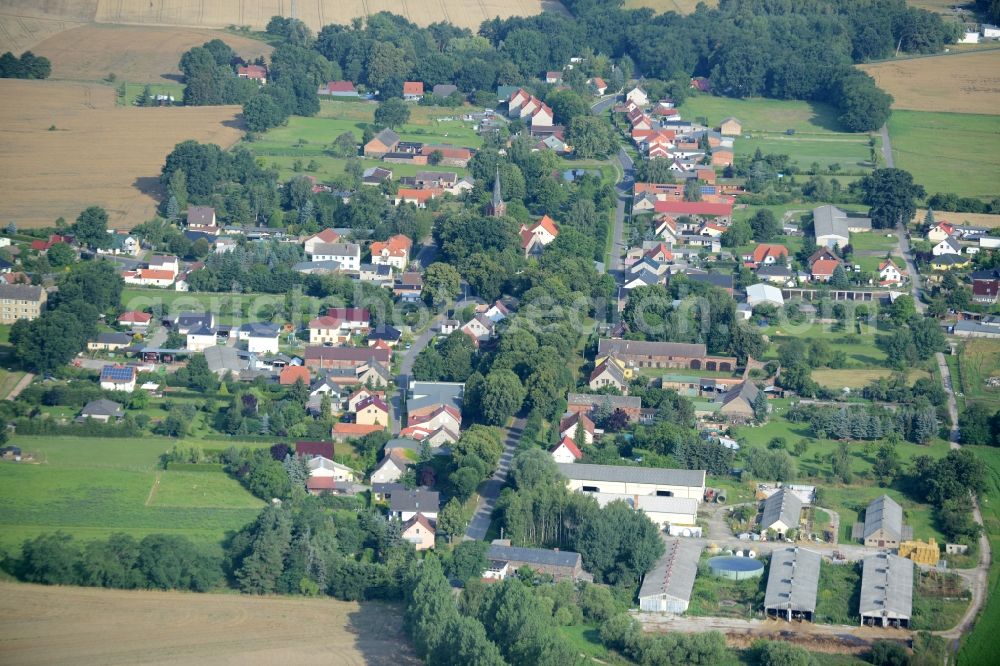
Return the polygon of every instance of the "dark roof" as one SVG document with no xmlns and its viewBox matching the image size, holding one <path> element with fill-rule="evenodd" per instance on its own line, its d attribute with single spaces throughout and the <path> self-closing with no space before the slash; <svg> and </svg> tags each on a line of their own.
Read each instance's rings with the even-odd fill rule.
<svg viewBox="0 0 1000 666">
<path fill-rule="evenodd" d="M 334 456 L 335 447 L 333 442 L 321 441 L 297 441 L 294 446 L 296 455 L 309 456 L 320 456 L 332 460 Z"/>
<path fill-rule="evenodd" d="M 765 530 L 779 520 L 790 528 L 798 528 L 802 506 L 802 501 L 792 491 L 785 488 L 781 488 L 765 500 L 761 521 L 761 527 Z"/>
<path fill-rule="evenodd" d="M 391 494 L 398 491 L 407 489 L 404 484 L 396 482 L 392 482 L 390 483 L 376 483 L 372 484 L 372 492 L 379 494 Z"/>
<path fill-rule="evenodd" d="M 390 500 L 390 511 L 415 511 L 436 513 L 440 508 L 439 492 L 420 489 L 401 492 L 394 492 Z"/>
<path fill-rule="evenodd" d="M 560 473 L 567 478 L 577 480 L 585 480 L 640 483 L 696 487 L 704 487 L 706 471 L 702 470 L 688 470 L 651 467 L 644 467 L 574 463 L 557 463 L 557 467 Z"/>
<path fill-rule="evenodd" d="M 119 366 L 107 365 L 102 368 L 100 375 L 100 381 L 127 382 L 133 381 L 136 376 L 136 368 L 132 366 Z"/>
<path fill-rule="evenodd" d="M 401 331 L 390 325 L 382 324 L 370 332 L 367 337 L 371 340 L 377 340 L 398 341 L 401 337 Z"/>
<path fill-rule="evenodd" d="M 310 346 L 306 348 L 304 358 L 308 360 L 322 360 L 365 362 L 376 361 L 386 364 L 391 358 L 391 352 L 374 348 Z"/>
<path fill-rule="evenodd" d="M 554 550 L 508 546 L 500 544 L 491 544 L 486 559 L 508 562 L 515 562 L 548 566 L 556 566 L 574 568 L 581 563 L 581 554 L 570 551 Z"/>
<path fill-rule="evenodd" d="M 748 405 L 752 406 L 754 401 L 759 393 L 758 387 L 752 381 L 744 381 L 730 389 L 723 397 L 722 404 L 726 405 L 738 399 L 744 400 Z"/>
<path fill-rule="evenodd" d="M 705 345 L 700 343 L 653 342 L 612 339 L 600 339 L 597 354 L 603 356 L 610 354 L 653 356 L 670 356 L 675 357 L 698 358 L 704 357 L 707 353 Z"/>
<path fill-rule="evenodd" d="M 106 399 L 101 398 L 87 403 L 82 410 L 81 416 L 85 417 L 102 416 L 122 417 L 124 413 L 122 406 L 119 403 Z"/>
<path fill-rule="evenodd" d="M 0 283 L 0 299 L 25 300 L 37 301 L 41 299 L 43 288 L 40 286 L 19 284 L 9 285 L 11 284 Z"/>
<path fill-rule="evenodd" d="M 197 224 L 206 225 L 211 224 L 215 214 L 214 208 L 205 206 L 192 206 L 194 205 L 188 207 L 187 216 L 187 220 L 188 224 Z"/>
<path fill-rule="evenodd" d="M 446 97 L 458 90 L 456 86 L 449 84 L 438 84 L 434 86 L 433 85 L 432 94 L 436 96 Z"/>
<path fill-rule="evenodd" d="M 400 140 L 400 136 L 392 130 L 387 128 L 375 135 L 374 139 L 379 140 L 384 146 L 390 147 L 398 144 Z"/>
<path fill-rule="evenodd" d="M 131 336 L 125 333 L 110 333 L 107 332 L 103 333 L 99 333 L 96 340 L 97 343 L 106 344 L 129 344 L 131 341 Z"/>
<path fill-rule="evenodd" d="M 728 290 L 733 288 L 733 278 L 731 274 L 719 273 L 685 273 L 686 277 L 692 281 L 707 283 L 717 287 L 723 288 Z"/>
</svg>

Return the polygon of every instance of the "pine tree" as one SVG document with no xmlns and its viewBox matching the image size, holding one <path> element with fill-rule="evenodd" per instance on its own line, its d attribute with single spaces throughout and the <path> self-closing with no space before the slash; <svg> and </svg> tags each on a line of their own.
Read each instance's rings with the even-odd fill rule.
<svg viewBox="0 0 1000 666">
<path fill-rule="evenodd" d="M 934 214 L 932 209 L 929 207 L 924 217 L 923 223 L 927 229 L 934 227 L 936 223 Z"/>
<path fill-rule="evenodd" d="M 270 434 L 270 418 L 269 414 L 265 413 L 261 419 L 260 424 L 260 429 L 259 431 L 260 435 L 265 435 L 265 436 Z"/>
<path fill-rule="evenodd" d="M 177 198 L 175 195 L 171 195 L 168 200 L 166 208 L 166 216 L 168 221 L 175 221 L 178 217 L 180 213 L 180 206 Z"/>
<path fill-rule="evenodd" d="M 767 419 L 768 409 L 768 401 L 765 392 L 759 390 L 753 401 L 752 407 L 753 409 L 755 419 L 759 422 L 763 423 Z"/>
<path fill-rule="evenodd" d="M 324 420 L 330 420 L 332 417 L 332 405 L 330 397 L 328 393 L 323 393 L 320 404 L 320 418 Z"/>
</svg>

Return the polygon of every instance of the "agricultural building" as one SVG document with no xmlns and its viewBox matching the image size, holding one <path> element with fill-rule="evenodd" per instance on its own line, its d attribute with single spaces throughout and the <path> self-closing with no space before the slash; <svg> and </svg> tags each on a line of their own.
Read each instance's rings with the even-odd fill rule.
<svg viewBox="0 0 1000 666">
<path fill-rule="evenodd" d="M 801 548 L 794 547 L 772 551 L 771 560 L 764 604 L 765 613 L 770 617 L 812 621 L 815 612 L 821 557 L 819 553 Z"/>
<path fill-rule="evenodd" d="M 567 485 L 570 490 L 589 493 L 611 493 L 620 495 L 639 496 L 647 495 L 663 497 L 673 497 L 694 499 L 700 502 L 704 496 L 706 471 L 702 470 L 690 470 L 573 463 L 571 464 L 556 464 L 560 472 L 567 480 Z"/>
<path fill-rule="evenodd" d="M 700 543 L 679 539 L 667 540 L 665 554 L 660 558 L 653 569 L 646 574 L 638 595 L 640 611 L 682 614 L 688 609 L 701 550 Z"/>
<path fill-rule="evenodd" d="M 551 575 L 556 581 L 565 580 L 577 581 L 582 580 L 592 581 L 593 577 L 582 569 L 582 556 L 576 552 L 535 548 L 513 547 L 508 540 L 498 540 L 492 542 L 487 553 L 487 559 L 490 563 L 489 570 L 493 572 L 515 572 L 522 567 L 527 567 L 541 574 Z M 499 576 L 486 576 L 496 578 L 504 578 L 503 574 Z"/>
<path fill-rule="evenodd" d="M 907 558 L 918 564 L 931 565 L 936 565 L 940 557 L 940 551 L 935 539 L 931 538 L 926 543 L 921 540 L 914 540 L 904 541 L 900 543 L 898 553 L 900 557 Z"/>
<path fill-rule="evenodd" d="M 903 514 L 901 506 L 885 494 L 871 502 L 866 509 L 862 538 L 865 545 L 870 547 L 885 548 L 898 548 L 902 540 L 912 537 L 912 530 L 903 524 Z"/>
<path fill-rule="evenodd" d="M 802 504 L 798 496 L 786 488 L 782 488 L 764 500 L 760 528 L 761 533 L 771 529 L 782 537 L 790 530 L 798 529 Z"/>
<path fill-rule="evenodd" d="M 862 625 L 909 628 L 912 608 L 912 595 L 914 564 L 911 560 L 885 553 L 881 553 L 864 557 L 859 609 Z"/>
<path fill-rule="evenodd" d="M 653 495 L 631 495 L 612 493 L 592 493 L 601 508 L 614 501 L 624 501 L 632 510 L 643 511 L 650 520 L 663 530 L 671 525 L 688 526 L 694 526 L 696 522 L 698 503 L 697 499 L 681 497 L 668 497 Z"/>
</svg>

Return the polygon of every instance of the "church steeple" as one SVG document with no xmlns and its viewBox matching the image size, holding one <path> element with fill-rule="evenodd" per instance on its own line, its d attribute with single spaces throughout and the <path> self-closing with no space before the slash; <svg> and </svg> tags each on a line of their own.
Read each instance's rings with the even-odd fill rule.
<svg viewBox="0 0 1000 666">
<path fill-rule="evenodd" d="M 506 205 L 502 199 L 500 179 L 499 176 L 499 168 L 497 167 L 492 199 L 488 207 L 488 215 L 492 217 L 501 217 L 505 216 L 506 210 Z"/>
</svg>

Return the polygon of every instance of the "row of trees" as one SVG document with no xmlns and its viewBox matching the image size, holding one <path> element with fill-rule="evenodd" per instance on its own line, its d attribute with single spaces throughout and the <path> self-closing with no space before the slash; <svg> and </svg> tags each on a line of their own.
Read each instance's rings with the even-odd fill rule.
<svg viewBox="0 0 1000 666">
<path fill-rule="evenodd" d="M 25 51 L 19 58 L 9 51 L 0 55 L 0 78 L 35 79 L 47 79 L 51 72 L 51 64 L 48 58 L 41 56 L 37 56 L 30 51 Z"/>
<path fill-rule="evenodd" d="M 937 410 L 925 399 L 921 399 L 911 406 L 901 406 L 894 410 L 882 408 L 818 407 L 813 405 L 799 406 L 789 410 L 787 417 L 791 422 L 807 422 L 813 436 L 821 439 L 830 438 L 842 440 L 877 440 L 896 434 L 903 436 L 909 441 L 919 444 L 926 444 L 938 433 Z"/>
</svg>

